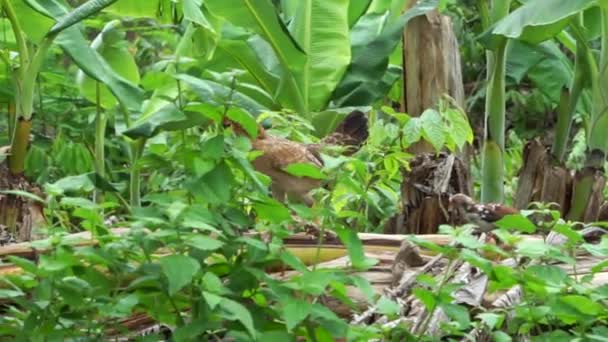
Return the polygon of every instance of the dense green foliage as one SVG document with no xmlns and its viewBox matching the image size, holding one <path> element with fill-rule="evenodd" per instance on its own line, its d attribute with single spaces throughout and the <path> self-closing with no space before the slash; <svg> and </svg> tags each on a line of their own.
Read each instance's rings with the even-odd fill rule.
<svg viewBox="0 0 608 342">
<path fill-rule="evenodd" d="M 174 341 L 226 338 L 238 340 L 292 340 L 301 335 L 313 341 L 386 339 L 415 340 L 411 326 L 351 325 L 323 304 L 331 297 L 355 309 L 346 287 L 360 288 L 369 304 L 391 317 L 399 316 L 399 306 L 387 297 L 375 296 L 369 280 L 359 274 L 378 262 L 367 257 L 356 232 L 382 232 L 385 223 L 402 209 L 400 184 L 413 156 L 406 151 L 412 144 L 424 139 L 437 151 L 460 152 L 467 143 L 478 148 L 471 164 L 476 193 L 486 200 L 512 201 L 525 140 L 555 129 L 552 150 L 557 161 L 577 170 L 589 165 L 601 151 L 600 170 L 605 160 L 607 117 L 608 9 L 598 0 L 567 0 L 493 1 L 424 0 L 404 12 L 404 1 L 396 0 L 275 0 L 157 0 L 80 1 L 0 0 L 3 13 L 1 23 L 0 100 L 16 110 L 0 117 L 0 145 L 11 149 L 0 149 L 0 162 L 42 187 L 45 198 L 18 191 L 10 194 L 44 204 L 49 237 L 34 246 L 51 250 L 36 262 L 15 256 L 8 259 L 24 272 L 0 278 L 0 299 L 7 301 L 0 319 L 0 336 L 7 339 L 34 340 L 101 339 L 122 320 L 139 312 L 173 328 Z M 541 339 L 571 340 L 607 336 L 607 286 L 593 286 L 591 276 L 603 270 L 605 262 L 594 266 L 586 276 L 573 278 L 551 261 L 563 262 L 576 271 L 575 249 L 607 258 L 606 238 L 597 245 L 584 242 L 574 223 L 561 219 L 556 211 L 541 209 L 503 218 L 495 234 L 507 245 L 483 244 L 471 235 L 470 227 L 441 227 L 459 246 L 438 246 L 412 237 L 422 247 L 448 257 L 450 267 L 466 261 L 489 277 L 491 292 L 519 288 L 523 298 L 509 310 L 473 308 L 453 301 L 464 284 L 445 283 L 452 269 L 436 277 L 420 276 L 412 293 L 430 312 L 442 309 L 450 321 L 441 327 L 442 336 L 457 338 L 485 329 L 497 340 L 532 335 Z M 307 143 L 318 142 L 353 108 L 364 109 L 369 117 L 370 137 L 358 153 L 348 157 L 330 149 L 323 151 L 324 169 L 296 167 L 290 171 L 322 179 L 327 186 L 314 191 L 314 207 L 276 201 L 267 189 L 271 179 L 253 170 L 251 142 L 220 125 L 225 115 L 252 131 L 258 123 L 271 127 L 268 133 Z M 463 111 L 446 98 L 416 118 L 391 108 L 403 97 L 402 33 L 409 21 L 436 8 L 452 18 L 461 46 L 467 104 Z M 346 247 L 352 270 L 310 268 L 282 243 L 296 225 L 291 212 L 336 234 Z M 567 237 L 565 248 L 520 238 L 524 235 L 554 230 Z M 88 230 L 100 245 L 75 248 L 65 235 Z M 283 264 L 299 274 L 282 280 L 269 272 Z M 516 266 L 495 265 L 487 253 L 516 259 Z M 129 229 L 123 236 L 110 235 L 110 224 Z M 527 217 L 543 214 L 549 218 L 537 226 Z M 256 231 L 272 238 L 268 241 L 244 232 Z M 33 128 L 22 131 L 19 126 L 31 119 Z M 318 249 L 311 263 L 322 260 Z"/>
</svg>

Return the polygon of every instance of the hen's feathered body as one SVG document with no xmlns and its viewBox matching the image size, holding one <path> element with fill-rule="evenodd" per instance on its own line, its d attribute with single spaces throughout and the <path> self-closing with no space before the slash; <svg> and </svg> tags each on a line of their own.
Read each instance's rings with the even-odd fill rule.
<svg viewBox="0 0 608 342">
<path fill-rule="evenodd" d="M 252 139 L 252 148 L 263 153 L 253 160 L 252 164 L 257 171 L 267 175 L 272 179 L 272 187 L 273 196 L 283 201 L 286 195 L 293 197 L 311 206 L 314 202 L 308 192 L 321 186 L 321 180 L 308 177 L 300 177 L 291 174 L 284 170 L 289 164 L 307 163 L 319 168 L 323 168 L 323 161 L 320 155 L 320 149 L 328 145 L 335 145 L 348 147 L 346 152 L 352 155 L 368 137 L 367 119 L 364 113 L 353 110 L 331 134 L 322 139 L 318 144 L 305 144 L 267 134 L 262 127 L 258 127 L 258 135 L 256 139 Z M 245 131 L 237 125 L 230 123 L 238 134 L 247 135 Z"/>
</svg>

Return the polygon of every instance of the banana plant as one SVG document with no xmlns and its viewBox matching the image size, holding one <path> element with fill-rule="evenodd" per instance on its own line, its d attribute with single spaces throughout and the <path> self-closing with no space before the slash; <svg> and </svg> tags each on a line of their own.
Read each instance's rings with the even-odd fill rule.
<svg viewBox="0 0 608 342">
<path fill-rule="evenodd" d="M 504 198 L 504 186 L 503 182 L 504 174 L 505 132 L 505 72 L 508 44 L 509 40 L 504 37 L 497 37 L 488 47 L 486 52 L 487 74 L 486 78 L 487 82 L 485 109 L 485 133 L 482 151 L 482 169 L 481 202 L 502 202 Z M 479 0 L 478 3 L 482 24 L 485 30 L 496 23 L 509 14 L 511 0 Z"/>
<path fill-rule="evenodd" d="M 48 52 L 56 42 L 75 62 L 80 68 L 92 77 L 108 85 L 111 91 L 130 108 L 139 108 L 143 93 L 134 85 L 115 73 L 99 55 L 88 46 L 79 26 L 80 22 L 102 10 L 117 0 L 89 0 L 71 11 L 57 2 L 45 2 L 32 0 L 22 1 L 1 0 L 0 4 L 6 14 L 6 19 L 10 24 L 15 41 L 14 50 L 18 56 L 18 61 L 4 60 L 12 72 L 15 108 L 16 112 L 9 125 L 12 129 L 10 154 L 8 158 L 8 163 L 11 174 L 16 175 L 24 173 L 25 159 L 28 147 L 34 112 L 34 96 L 37 76 Z"/>
<path fill-rule="evenodd" d="M 563 163 L 567 149 L 574 113 L 582 108 L 585 113 L 587 144 L 587 160 L 585 168 L 579 172 L 574 185 L 572 201 L 568 217 L 572 219 L 582 219 L 593 191 L 595 171 L 602 170 L 607 148 L 605 133 L 608 128 L 608 115 L 607 108 L 608 85 L 606 80 L 608 63 L 608 17 L 605 2 L 596 0 L 574 0 L 570 1 L 552 0 L 536 0 L 527 2 L 490 28 L 485 38 L 485 43 L 490 45 L 495 44 L 497 40 L 514 39 L 533 45 L 537 45 L 555 38 L 565 47 L 575 54 L 575 67 L 569 87 L 563 91 L 559 102 L 556 135 L 552 148 L 552 154 L 557 162 Z M 589 40 L 600 36 L 601 49 L 597 60 Z M 585 96 L 586 91 L 591 94 L 591 106 L 576 107 Z M 586 15 L 592 12 L 597 15 Z M 594 22 L 594 18 L 600 18 Z"/>
</svg>

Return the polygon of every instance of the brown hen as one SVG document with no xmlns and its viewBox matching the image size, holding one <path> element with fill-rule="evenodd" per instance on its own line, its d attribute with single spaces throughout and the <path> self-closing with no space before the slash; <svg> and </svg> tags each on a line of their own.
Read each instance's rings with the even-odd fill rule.
<svg viewBox="0 0 608 342">
<path fill-rule="evenodd" d="M 252 164 L 257 171 L 265 174 L 272 179 L 271 188 L 273 195 L 277 200 L 284 201 L 286 196 L 292 197 L 310 206 L 314 203 L 309 193 L 312 190 L 321 186 L 321 180 L 308 177 L 299 177 L 288 173 L 285 169 L 288 165 L 296 163 L 309 163 L 321 169 L 324 164 L 319 152 L 325 146 L 334 145 L 347 147 L 345 154 L 355 153 L 368 136 L 368 128 L 366 115 L 359 111 L 352 111 L 333 132 L 315 144 L 306 144 L 293 141 L 280 137 L 270 135 L 258 124 L 258 136 L 252 140 L 252 149 L 264 153 L 253 160 Z M 224 126 L 231 126 L 236 134 L 251 138 L 243 128 L 235 122 L 225 118 Z"/>
</svg>

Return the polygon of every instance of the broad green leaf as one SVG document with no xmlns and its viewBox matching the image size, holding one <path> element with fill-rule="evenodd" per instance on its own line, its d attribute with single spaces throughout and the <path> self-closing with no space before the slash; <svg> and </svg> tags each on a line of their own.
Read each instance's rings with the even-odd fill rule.
<svg viewBox="0 0 608 342">
<path fill-rule="evenodd" d="M 402 39 L 403 27 L 413 18 L 423 15 L 436 8 L 439 0 L 424 0 L 419 2 L 395 20 L 390 21 L 390 13 L 379 14 L 375 13 L 369 13 L 363 16 L 353 27 L 351 33 L 351 40 L 352 60 L 343 78 L 336 88 L 332 100 L 338 107 L 347 106 L 369 105 L 377 99 L 378 95 L 375 90 L 379 87 L 388 69 L 389 57 Z"/>
<path fill-rule="evenodd" d="M 222 316 L 227 319 L 234 321 L 239 321 L 247 329 L 248 333 L 252 336 L 256 336 L 256 331 L 253 324 L 253 319 L 250 312 L 241 304 L 235 301 L 225 298 L 223 298 L 219 305 L 220 309 L 221 307 L 225 313 Z"/>
<path fill-rule="evenodd" d="M 31 4 L 25 1 L 11 1 L 11 5 L 15 11 L 21 28 L 26 34 L 28 39 L 37 44 L 41 42 L 55 22 L 52 18 L 30 6 Z"/>
<path fill-rule="evenodd" d="M 279 223 L 287 221 L 291 219 L 290 210 L 274 199 L 270 199 L 269 201 L 261 202 L 254 202 L 253 207 L 257 214 L 257 218 L 262 220 L 266 220 L 270 222 Z"/>
<path fill-rule="evenodd" d="M 189 187 L 194 195 L 206 202 L 214 204 L 220 204 L 228 202 L 230 199 L 232 183 L 234 182 L 231 170 L 225 163 L 221 163 L 211 171 L 204 175 L 200 178 L 193 181 Z"/>
<path fill-rule="evenodd" d="M 506 75 L 511 78 L 517 83 L 520 83 L 524 77 L 533 82 L 540 91 L 551 99 L 555 103 L 559 103 L 561 91 L 565 86 L 569 86 L 574 75 L 573 62 L 561 51 L 559 46 L 553 41 L 546 41 L 540 44 L 536 45 L 529 44 L 522 41 L 513 41 L 508 46 L 506 70 Z"/>
<path fill-rule="evenodd" d="M 527 218 L 519 214 L 515 215 L 507 215 L 502 218 L 496 222 L 496 226 L 506 229 L 512 229 L 527 233 L 534 233 L 536 230 L 536 226 Z"/>
<path fill-rule="evenodd" d="M 421 288 L 413 288 L 412 292 L 416 298 L 417 298 L 423 303 L 427 310 L 431 310 L 434 309 L 437 303 L 436 300 L 435 295 L 429 290 Z"/>
<path fill-rule="evenodd" d="M 528 1 L 520 7 L 515 10 L 506 17 L 499 21 L 491 31 L 491 34 L 513 39 L 520 39 L 533 44 L 536 44 L 551 38 L 563 30 L 568 24 L 572 16 L 586 9 L 596 3 L 596 0 L 536 0 L 534 1 Z"/>
<path fill-rule="evenodd" d="M 420 117 L 422 129 L 422 134 L 425 139 L 438 151 L 443 147 L 446 140 L 446 137 L 444 129 L 444 124 L 441 115 L 436 110 L 432 109 L 426 109 Z"/>
<path fill-rule="evenodd" d="M 335 88 L 340 81 L 350 61 L 351 53 L 349 36 L 348 15 L 349 0 L 300 0 L 293 20 L 289 28 L 295 39 L 306 54 L 306 62 L 303 68 L 296 71 L 297 79 L 301 82 L 300 88 L 308 111 L 317 111 L 326 107 Z"/>
<path fill-rule="evenodd" d="M 84 175 L 70 176 L 66 177 L 59 180 L 54 183 L 45 185 L 45 190 L 49 193 L 53 194 L 76 193 L 87 193 L 92 191 L 96 188 L 91 178 L 86 174 L 82 174 Z"/>
<path fill-rule="evenodd" d="M 334 229 L 342 242 L 347 248 L 352 266 L 357 269 L 365 269 L 375 264 L 378 260 L 366 257 L 364 252 L 363 245 L 361 241 L 355 231 L 351 229 L 339 228 Z"/>
<path fill-rule="evenodd" d="M 205 17 L 201 9 L 202 3 L 203 5 L 203 0 L 183 0 L 183 9 L 184 17 L 189 20 L 197 24 L 202 26 L 211 27 L 208 21 Z"/>
<path fill-rule="evenodd" d="M 224 35 L 218 44 L 218 52 L 214 57 L 226 60 L 226 56 L 219 55 L 219 52 L 223 52 L 233 58 L 241 68 L 247 70 L 259 85 L 263 89 L 270 94 L 277 94 L 279 88 L 280 76 L 276 71 L 278 64 L 278 60 L 271 46 L 263 39 L 259 35 L 247 36 L 233 34 L 235 35 Z M 286 107 L 295 109 L 292 97 L 300 95 L 297 91 L 296 93 L 276 99 Z"/>
<path fill-rule="evenodd" d="M 98 52 L 107 62 L 109 67 L 119 75 L 134 84 L 138 84 L 140 80 L 139 70 L 133 55 L 128 50 L 124 32 L 119 32 L 118 28 L 120 21 L 114 20 L 107 23 L 91 44 L 91 48 Z M 79 70 L 76 77 L 82 95 L 93 103 L 97 103 L 97 81 L 88 76 L 81 70 Z M 99 84 L 99 101 L 101 106 L 106 109 L 113 107 L 118 104 L 117 98 L 113 95 L 104 84 Z"/>
<path fill-rule="evenodd" d="M 382 296 L 378 301 L 376 304 L 380 313 L 391 316 L 394 316 L 399 314 L 401 309 L 398 303 L 384 296 Z"/>
<path fill-rule="evenodd" d="M 213 251 L 218 249 L 222 247 L 224 243 L 216 239 L 211 238 L 210 236 L 200 235 L 196 235 L 190 236 L 185 239 L 186 244 L 199 250 L 204 251 Z"/>
<path fill-rule="evenodd" d="M 470 125 L 465 113 L 460 110 L 452 108 L 448 108 L 444 113 L 448 121 L 448 126 L 449 133 L 452 138 L 456 144 L 457 147 L 461 149 L 467 143 L 472 143 L 474 136 L 473 131 Z"/>
<path fill-rule="evenodd" d="M 371 0 L 361 0 L 359 1 L 350 1 L 348 12 L 348 19 L 349 27 L 352 27 L 361 17 L 361 16 L 365 14 L 370 6 Z"/>
<path fill-rule="evenodd" d="M 561 302 L 565 303 L 574 308 L 578 311 L 584 314 L 592 316 L 596 316 L 605 311 L 604 307 L 600 304 L 596 302 L 585 296 L 577 295 L 567 295 L 561 297 L 560 300 Z"/>
<path fill-rule="evenodd" d="M 191 87 L 192 91 L 198 95 L 203 102 L 219 105 L 224 105 L 229 102 L 233 106 L 242 108 L 255 115 L 267 109 L 267 108 L 258 103 L 253 99 L 248 96 L 237 91 L 232 90 L 230 87 L 214 81 L 194 77 L 189 75 L 182 74 L 175 77 Z"/>
<path fill-rule="evenodd" d="M 198 113 L 190 112 L 184 112 L 180 110 L 175 105 L 170 103 L 165 106 L 156 112 L 143 116 L 136 121 L 131 128 L 121 133 L 133 139 L 142 138 L 150 138 L 156 135 L 162 131 L 175 131 L 197 126 L 207 121 L 207 118 Z"/>
<path fill-rule="evenodd" d="M 404 139 L 407 144 L 410 145 L 420 140 L 422 136 L 422 120 L 418 117 L 413 117 L 406 123 L 402 130 Z"/>
<path fill-rule="evenodd" d="M 310 303 L 300 300 L 294 298 L 290 300 L 284 305 L 283 310 L 283 316 L 285 320 L 288 331 L 291 331 L 300 323 L 310 314 L 312 310 L 312 306 Z"/>
<path fill-rule="evenodd" d="M 58 20 L 56 24 L 49 31 L 48 35 L 52 35 L 57 33 L 75 24 L 80 22 L 93 15 L 103 10 L 103 9 L 117 1 L 118 0 L 90 0 L 82 4 L 72 11 L 66 14 Z"/>
<path fill-rule="evenodd" d="M 562 269 L 556 266 L 546 265 L 533 265 L 526 269 L 524 274 L 529 281 L 540 282 L 545 285 L 545 290 L 551 293 L 560 293 L 567 284 L 568 274 Z"/>
<path fill-rule="evenodd" d="M 37 202 L 44 203 L 45 203 L 44 199 L 32 193 L 26 191 L 18 190 L 0 190 L 0 194 L 3 194 L 16 196 L 26 198 Z"/>
<path fill-rule="evenodd" d="M 238 124 L 245 130 L 251 139 L 257 138 L 259 131 L 258 124 L 256 120 L 247 112 L 241 109 L 237 108 L 231 108 L 227 111 L 226 115 L 229 119 Z"/>
<path fill-rule="evenodd" d="M 0 298 L 5 299 L 15 298 L 18 297 L 23 296 L 26 294 L 20 291 L 4 289 L 0 289 Z"/>
<path fill-rule="evenodd" d="M 160 23 L 173 23 L 173 15 L 172 8 L 175 4 L 175 2 L 171 0 L 129 0 L 127 1 L 119 1 L 110 6 L 106 10 L 106 12 L 121 16 L 139 18 L 153 18 L 159 20 Z"/>
<path fill-rule="evenodd" d="M 118 99 L 130 110 L 136 112 L 141 111 L 141 104 L 143 100 L 143 91 L 131 82 L 117 74 L 99 54 L 89 46 L 81 30 L 81 24 L 76 24 L 64 30 L 55 38 L 55 42 L 71 57 L 81 70 L 91 77 L 105 84 Z M 42 4 L 37 3 L 39 7 L 43 9 L 45 13 L 54 19 L 58 20 L 68 13 L 67 9 L 55 1 L 47 1 Z"/>
<path fill-rule="evenodd" d="M 441 304 L 441 308 L 446 315 L 453 320 L 459 323 L 460 329 L 464 329 L 470 326 L 471 322 L 470 321 L 470 317 L 469 310 L 463 306 L 454 304 Z"/>
<path fill-rule="evenodd" d="M 288 173 L 300 177 L 307 177 L 315 179 L 325 179 L 326 175 L 316 166 L 310 163 L 294 163 L 289 165 L 283 169 Z"/>
<path fill-rule="evenodd" d="M 498 314 L 489 312 L 485 312 L 477 315 L 486 326 L 493 330 L 501 327 L 503 322 L 505 318 L 504 314 Z"/>
<path fill-rule="evenodd" d="M 233 24 L 250 30 L 262 36 L 271 46 L 282 69 L 282 79 L 277 94 L 287 93 L 294 95 L 295 110 L 303 114 L 309 113 L 304 103 L 303 93 L 300 85 L 302 81 L 296 77 L 305 66 L 306 54 L 289 33 L 270 0 L 206 0 L 205 4 L 210 11 L 216 15 L 224 18 Z"/>
<path fill-rule="evenodd" d="M 315 303 L 313 306 L 312 318 L 317 322 L 328 332 L 325 335 L 326 336 L 330 335 L 335 338 L 345 337 L 348 330 L 349 330 L 349 326 L 344 320 L 340 318 L 332 311 L 327 307 L 319 303 Z M 321 336 L 318 333 L 317 336 Z"/>
<path fill-rule="evenodd" d="M 526 256 L 532 258 L 538 258 L 543 256 L 550 250 L 550 246 L 543 241 L 525 241 L 525 240 L 517 244 L 516 252 L 523 256 Z"/>
<path fill-rule="evenodd" d="M 195 275 L 200 269 L 200 265 L 196 259 L 183 255 L 169 255 L 160 259 L 160 263 L 163 271 L 168 281 L 169 287 L 168 291 L 169 295 L 173 296 L 180 290 L 187 285 L 191 283 Z"/>
</svg>

